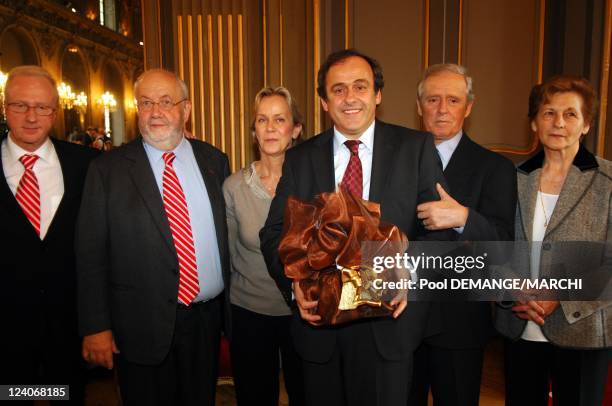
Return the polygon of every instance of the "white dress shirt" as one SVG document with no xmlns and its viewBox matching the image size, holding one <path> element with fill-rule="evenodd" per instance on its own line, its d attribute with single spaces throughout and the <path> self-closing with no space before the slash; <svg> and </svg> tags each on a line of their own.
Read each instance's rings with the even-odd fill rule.
<svg viewBox="0 0 612 406">
<path fill-rule="evenodd" d="M 363 176 L 362 181 L 363 190 L 362 197 L 365 201 L 369 199 L 369 193 L 371 177 L 373 150 L 374 132 L 375 122 L 373 122 L 363 133 L 360 137 L 361 144 L 359 145 L 358 154 L 361 161 Z M 335 183 L 336 187 L 341 184 L 342 180 L 350 159 L 350 152 L 344 142 L 350 140 L 341 133 L 334 127 L 333 151 Z"/>
<path fill-rule="evenodd" d="M 199 166 L 196 160 L 191 144 L 184 137 L 173 151 L 176 157 L 172 164 L 183 190 L 187 204 L 194 243 L 200 291 L 193 303 L 213 299 L 223 291 L 224 287 L 221 264 L 212 208 L 206 186 Z M 143 141 L 144 148 L 155 177 L 159 192 L 163 197 L 163 175 L 165 164 L 163 157 L 164 152 Z"/>
<path fill-rule="evenodd" d="M 2 165 L 7 183 L 13 195 L 15 195 L 20 181 L 25 169 L 19 158 L 26 154 L 36 154 L 39 158 L 35 163 L 33 169 L 38 181 L 40 193 L 41 214 L 40 229 L 40 235 L 41 241 L 45 237 L 50 225 L 64 195 L 64 181 L 61 166 L 53 144 L 49 138 L 34 152 L 30 152 L 23 149 L 13 142 L 10 135 L 3 140 L 1 147 Z"/>
<path fill-rule="evenodd" d="M 443 141 L 436 145 L 436 148 L 442 163 L 442 169 L 445 170 L 449 162 L 461 139 L 463 134 L 462 129 L 458 133 L 451 138 Z"/>
</svg>

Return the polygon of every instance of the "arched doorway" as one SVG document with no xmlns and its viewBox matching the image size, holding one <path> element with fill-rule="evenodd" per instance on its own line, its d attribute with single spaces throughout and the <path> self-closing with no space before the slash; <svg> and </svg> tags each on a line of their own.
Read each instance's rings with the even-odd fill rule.
<svg viewBox="0 0 612 406">
<path fill-rule="evenodd" d="M 104 91 L 112 93 L 117 103 L 115 110 L 110 112 L 110 123 L 111 138 L 114 146 L 119 146 L 125 141 L 125 125 L 124 96 L 122 75 L 117 67 L 112 62 L 108 61 L 103 68 L 103 75 Z"/>
<path fill-rule="evenodd" d="M 86 127 L 86 123 L 89 123 L 90 119 L 88 112 L 88 107 L 91 102 L 88 92 L 89 86 L 88 70 L 84 62 L 82 52 L 76 45 L 68 45 L 64 50 L 61 65 L 61 81 L 70 87 L 72 92 L 77 96 L 82 94 L 86 96 L 86 102 L 88 103 L 83 106 L 80 98 L 69 103 L 63 105 L 65 131 L 69 134 L 75 131 L 83 131 Z"/>
<path fill-rule="evenodd" d="M 6 73 L 11 69 L 17 66 L 24 65 L 39 65 L 39 57 L 35 45 L 26 33 L 17 27 L 10 27 L 2 33 L 0 40 L 0 69 Z"/>
</svg>

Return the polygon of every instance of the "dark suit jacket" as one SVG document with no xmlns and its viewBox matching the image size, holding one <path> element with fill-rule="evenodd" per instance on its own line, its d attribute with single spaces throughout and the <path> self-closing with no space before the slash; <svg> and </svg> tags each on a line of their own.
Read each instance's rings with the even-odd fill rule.
<svg viewBox="0 0 612 406">
<path fill-rule="evenodd" d="M 64 185 L 64 194 L 51 223 L 45 238 L 41 241 L 16 200 L 7 183 L 4 174 L 0 178 L 0 218 L 2 241 L 0 245 L 0 296 L 3 322 L 6 327 L 3 337 L 9 339 L 9 350 L 14 345 L 25 346 L 31 350 L 40 347 L 35 344 L 43 337 L 43 329 L 51 332 L 58 340 L 78 344 L 76 309 L 76 281 L 74 251 L 74 231 L 87 168 L 91 160 L 97 155 L 97 151 L 65 142 L 52 139 L 61 167 Z M 0 171 L 4 170 L 0 161 Z"/>
<path fill-rule="evenodd" d="M 416 207 L 419 203 L 439 199 L 435 186 L 436 181 L 443 183 L 442 173 L 438 165 L 432 137 L 413 130 L 377 121 L 375 127 L 371 180 L 369 199 L 381 204 L 382 219 L 397 225 L 411 240 L 425 233 L 416 216 Z M 284 274 L 284 269 L 279 259 L 278 248 L 282 230 L 284 209 L 288 196 L 292 195 L 308 202 L 321 192 L 333 192 L 335 188 L 333 152 L 333 128 L 287 151 L 283 168 L 283 174 L 276 191 L 276 196 L 272 202 L 268 219 L 260 234 L 261 246 L 270 274 L 276 282 L 287 302 L 291 304 L 291 282 Z M 421 339 L 428 307 L 426 303 L 410 303 L 398 320 L 384 318 L 368 321 L 372 328 L 379 352 L 384 358 L 395 360 L 407 358 Z M 294 326 L 294 339 L 297 350 L 303 358 L 316 362 L 325 362 L 331 357 L 336 339 L 336 328 L 314 328 L 300 320 Z"/>
<path fill-rule="evenodd" d="M 514 216 L 517 196 L 516 171 L 512 162 L 506 158 L 475 143 L 464 133 L 444 172 L 444 176 L 449 187 L 447 192 L 461 204 L 469 208 L 468 218 L 462 234 L 456 236 L 459 241 L 512 241 L 514 237 Z M 486 302 L 439 302 L 434 305 L 434 310 L 440 311 L 443 323 L 443 332 L 428 339 L 428 343 L 447 348 L 474 348 L 484 345 L 493 333 L 490 304 Z"/>
<path fill-rule="evenodd" d="M 142 143 L 140 137 L 129 144 L 109 152 L 92 162 L 86 181 L 83 201 L 78 223 L 77 256 L 79 319 L 79 332 L 83 336 L 111 329 L 119 349 L 128 361 L 144 364 L 156 364 L 162 361 L 168 353 L 174 329 L 178 290 L 178 261 L 159 189 Z M 229 289 L 229 262 L 224 200 L 221 189 L 223 181 L 229 174 L 228 158 L 223 153 L 206 143 L 190 140 L 207 189 L 213 213 L 225 287 Z"/>
</svg>

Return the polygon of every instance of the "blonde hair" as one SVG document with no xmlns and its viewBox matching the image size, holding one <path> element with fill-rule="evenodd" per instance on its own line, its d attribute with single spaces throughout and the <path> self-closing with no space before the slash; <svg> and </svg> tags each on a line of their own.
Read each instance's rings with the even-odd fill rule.
<svg viewBox="0 0 612 406">
<path fill-rule="evenodd" d="M 263 99 L 267 97 L 276 96 L 284 97 L 290 109 L 294 126 L 298 125 L 302 126 L 299 134 L 298 139 L 302 136 L 304 125 L 303 119 L 300 113 L 296 102 L 287 88 L 280 86 L 275 88 L 267 87 L 262 88 L 256 95 L 253 103 L 252 114 L 252 119 L 250 128 L 253 136 L 255 135 L 255 124 L 257 111 Z"/>
<path fill-rule="evenodd" d="M 36 77 L 41 77 L 47 79 L 51 85 L 53 90 L 53 95 L 55 98 L 55 103 L 57 104 L 59 100 L 59 96 L 56 81 L 47 70 L 39 66 L 35 65 L 22 65 L 14 68 L 9 71 L 5 85 L 5 101 L 8 97 L 7 96 L 9 92 L 10 87 L 13 81 L 17 77 L 25 76 Z"/>
</svg>

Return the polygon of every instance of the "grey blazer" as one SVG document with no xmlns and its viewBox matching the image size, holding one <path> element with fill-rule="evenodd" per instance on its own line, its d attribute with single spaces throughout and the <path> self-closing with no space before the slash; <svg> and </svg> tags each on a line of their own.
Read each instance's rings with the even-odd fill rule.
<svg viewBox="0 0 612 406">
<path fill-rule="evenodd" d="M 565 241 L 592 241 L 605 242 L 608 248 L 612 241 L 612 162 L 595 157 L 581 145 L 567 176 L 543 240 L 540 261 L 540 269 L 544 270 L 552 264 L 562 262 L 567 269 L 585 267 L 585 256 L 567 253 L 562 249 L 555 249 L 554 245 L 546 242 Z M 545 323 L 542 327 L 543 333 L 551 343 L 562 347 L 577 348 L 597 348 L 612 347 L 612 301 L 566 301 L 562 300 L 559 307 L 545 319 Z M 518 167 L 517 183 L 518 187 L 518 204 L 516 212 L 515 233 L 516 241 L 530 241 L 532 235 L 533 219 L 539 185 L 539 180 L 545 152 L 541 152 Z M 516 317 L 510 309 L 496 306 L 495 326 L 501 334 L 511 339 L 519 339 L 525 327 L 526 321 Z M 612 272 L 612 253 L 606 249 L 602 257 L 588 256 L 586 260 L 602 272 Z M 529 267 L 528 261 L 522 265 Z"/>
</svg>

